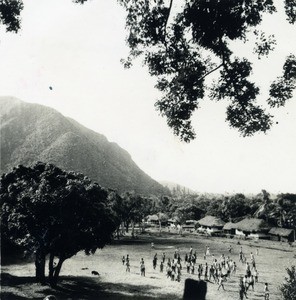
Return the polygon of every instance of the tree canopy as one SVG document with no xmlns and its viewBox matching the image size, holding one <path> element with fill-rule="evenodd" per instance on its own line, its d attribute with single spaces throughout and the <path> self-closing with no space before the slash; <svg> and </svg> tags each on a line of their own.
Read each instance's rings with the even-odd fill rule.
<svg viewBox="0 0 296 300">
<path fill-rule="evenodd" d="M 257 132 L 267 132 L 273 124 L 272 116 L 267 109 L 258 103 L 258 98 L 260 91 L 258 84 L 251 80 L 252 70 L 252 62 L 233 51 L 231 45 L 236 41 L 251 43 L 250 35 L 254 41 L 254 53 L 258 54 L 258 59 L 269 54 L 276 46 L 276 40 L 274 35 L 268 35 L 260 29 L 263 17 L 268 14 L 277 17 L 277 8 L 272 0 L 180 0 L 117 0 L 127 10 L 126 25 L 128 32 L 127 41 L 130 51 L 128 58 L 123 61 L 125 67 L 130 67 L 134 59 L 142 57 L 144 65 L 148 67 L 149 73 L 157 78 L 156 88 L 161 91 L 162 97 L 155 103 L 155 107 L 166 120 L 168 125 L 181 140 L 189 142 L 195 138 L 196 134 L 192 124 L 192 114 L 199 108 L 201 100 L 207 97 L 213 100 L 219 101 L 225 99 L 230 102 L 226 110 L 226 119 L 231 127 L 236 128 L 242 136 L 250 136 Z M 269 96 L 266 100 L 266 105 L 271 108 L 283 106 L 291 98 L 296 87 L 296 57 L 293 49 L 287 49 L 286 59 L 283 63 L 282 73 L 270 83 Z M 0 0 L 0 23 L 6 26 L 7 31 L 17 32 L 20 27 L 20 13 L 23 8 L 23 0 Z M 296 17 L 296 0 L 281 0 L 285 10 L 287 22 L 295 25 Z M 218 73 L 215 83 L 208 82 L 207 78 L 213 73 Z M 88 0 L 73 0 L 73 2 L 82 4 Z"/>
<path fill-rule="evenodd" d="M 9 173 L 2 175 L 0 192 L 1 200 L 1 218 L 2 226 L 1 230 L 2 236 L 25 249 L 29 253 L 36 255 L 36 277 L 41 282 L 45 280 L 45 259 L 49 254 L 49 279 L 52 284 L 56 284 L 62 264 L 66 260 L 82 250 L 87 254 L 94 253 L 97 248 L 102 248 L 110 241 L 115 230 L 120 222 L 115 212 L 112 208 L 112 203 L 109 199 L 109 192 L 80 173 L 66 172 L 50 164 L 38 163 L 31 167 L 19 166 Z M 58 262 L 55 268 L 54 259 L 58 257 Z"/>
<path fill-rule="evenodd" d="M 13 32 L 17 32 L 20 28 L 21 21 L 20 20 L 20 14 L 23 8 L 23 1 L 17 0 L 0 0 L 0 25 L 3 24 L 6 28 L 7 31 Z"/>
<path fill-rule="evenodd" d="M 143 57 L 144 64 L 148 67 L 150 74 L 157 77 L 156 88 L 162 92 L 162 98 L 157 101 L 155 105 L 161 115 L 167 119 L 167 124 L 182 141 L 189 142 L 196 137 L 191 121 L 193 112 L 198 108 L 201 100 L 207 96 L 214 100 L 228 99 L 230 103 L 227 108 L 226 118 L 231 127 L 237 128 L 243 136 L 249 136 L 259 131 L 267 132 L 272 124 L 272 115 L 259 105 L 257 99 L 260 91 L 258 86 L 250 78 L 252 71 L 252 64 L 246 57 L 240 57 L 239 53 L 234 53 L 230 46 L 232 42 L 238 40 L 248 43 L 250 34 L 255 37 L 255 51 L 259 57 L 266 56 L 274 49 L 276 42 L 273 36 L 267 36 L 264 32 L 259 30 L 264 14 L 276 14 L 276 8 L 272 0 L 218 0 L 214 1 L 204 0 L 184 0 L 180 1 L 166 0 L 157 0 L 153 1 L 145 0 L 118 0 L 127 11 L 126 25 L 128 32 L 127 43 L 130 49 L 130 54 L 124 62 L 125 67 L 130 67 L 134 58 Z M 288 51 L 286 60 L 283 65 L 283 73 L 271 83 L 267 104 L 271 107 L 283 106 L 291 97 L 296 86 L 296 56 Z M 296 1 L 286 0 L 284 4 L 288 23 L 294 24 L 296 19 Z M 207 82 L 206 78 L 215 71 L 220 71 L 217 81 L 212 84 Z M 173 9 L 174 4 L 179 7 Z"/>
</svg>

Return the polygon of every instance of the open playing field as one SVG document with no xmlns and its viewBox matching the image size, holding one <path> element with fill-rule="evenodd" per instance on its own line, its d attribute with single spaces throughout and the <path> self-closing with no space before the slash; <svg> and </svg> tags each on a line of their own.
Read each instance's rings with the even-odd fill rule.
<svg viewBox="0 0 296 300">
<path fill-rule="evenodd" d="M 160 274 L 159 265 L 161 255 L 164 251 L 167 257 L 173 257 L 174 251 L 178 248 L 184 261 L 185 252 L 189 252 L 190 245 L 197 251 L 197 264 L 208 262 L 209 265 L 212 261 L 211 256 L 204 260 L 203 255 L 205 247 L 208 246 L 217 259 L 223 253 L 237 262 L 237 273 L 225 282 L 225 291 L 217 289 L 217 284 L 208 282 L 207 300 L 215 299 L 224 300 L 238 299 L 238 287 L 239 277 L 245 273 L 245 266 L 238 262 L 238 254 L 240 247 L 235 240 L 223 238 L 208 238 L 197 236 L 180 237 L 176 235 L 166 235 L 158 236 L 154 234 L 141 236 L 135 240 L 128 238 L 124 239 L 97 251 L 95 255 L 89 256 L 79 253 L 64 263 L 61 273 L 61 280 L 58 290 L 53 290 L 47 286 L 41 286 L 34 283 L 34 263 L 15 264 L 2 267 L 2 294 L 1 299 L 41 299 L 46 295 L 51 294 L 56 295 L 58 299 L 177 299 L 182 299 L 184 280 L 189 277 L 197 279 L 197 275 L 187 275 L 184 265 L 181 282 L 172 281 L 166 278 L 166 272 Z M 251 252 L 256 253 L 256 249 L 259 248 L 259 255 L 254 255 L 259 273 L 259 283 L 255 284 L 255 291 L 248 291 L 248 299 L 263 299 L 264 282 L 269 282 L 270 299 L 281 299 L 280 292 L 278 288 L 286 275 L 286 268 L 296 263 L 296 248 L 288 245 L 269 241 L 239 241 L 248 260 Z M 122 257 L 126 254 L 130 255 L 131 271 L 127 273 L 121 261 Z M 139 261 L 144 258 L 146 269 L 146 277 L 140 277 Z M 159 258 L 156 270 L 152 268 L 152 259 L 156 252 Z M 228 253 L 228 248 L 231 243 L 233 250 L 231 254 Z M 99 276 L 91 275 L 92 270 L 99 272 Z M 151 242 L 155 243 L 155 249 L 151 249 Z"/>
</svg>

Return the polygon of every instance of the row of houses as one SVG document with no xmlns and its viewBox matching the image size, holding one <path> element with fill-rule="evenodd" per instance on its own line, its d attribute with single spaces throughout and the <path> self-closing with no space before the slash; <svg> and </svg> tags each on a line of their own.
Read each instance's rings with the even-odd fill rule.
<svg viewBox="0 0 296 300">
<path fill-rule="evenodd" d="M 183 231 L 189 231 L 191 232 L 196 231 L 202 234 L 213 235 L 225 235 L 229 237 L 235 237 L 244 239 L 248 238 L 259 239 L 269 239 L 277 241 L 294 242 L 295 240 L 295 230 L 293 229 L 274 227 L 270 226 L 267 222 L 261 219 L 253 218 L 246 218 L 237 223 L 229 222 L 226 223 L 221 219 L 214 216 L 207 216 L 199 220 L 187 220 L 182 226 Z M 160 216 L 156 215 L 151 215 L 146 219 L 146 223 L 149 224 L 159 226 L 160 223 L 163 226 L 177 226 L 178 220 L 174 218 L 170 219 L 164 217 L 164 215 Z"/>
<path fill-rule="evenodd" d="M 206 216 L 206 217 L 198 221 L 199 226 L 196 231 L 207 233 L 211 235 L 223 233 L 230 237 L 246 238 L 261 239 L 269 239 L 277 241 L 294 242 L 295 240 L 295 230 L 293 229 L 274 227 L 270 226 L 267 222 L 262 219 L 252 218 L 246 218 L 236 223 L 230 222 L 226 223 L 222 220 L 216 217 L 212 216 Z"/>
</svg>

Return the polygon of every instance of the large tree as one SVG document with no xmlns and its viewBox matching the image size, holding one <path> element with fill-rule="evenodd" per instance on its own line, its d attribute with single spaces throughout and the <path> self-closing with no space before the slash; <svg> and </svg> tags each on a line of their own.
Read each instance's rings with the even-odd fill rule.
<svg viewBox="0 0 296 300">
<path fill-rule="evenodd" d="M 119 224 L 119 220 L 108 200 L 109 192 L 80 173 L 66 172 L 50 164 L 38 163 L 31 167 L 19 166 L 9 173 L 2 175 L 0 191 L 1 203 L 1 228 L 2 238 L 8 239 L 24 249 L 29 253 L 35 253 L 36 277 L 38 281 L 45 282 L 45 267 L 46 257 L 49 256 L 49 280 L 52 285 L 56 285 L 63 262 L 83 249 L 86 254 L 94 253 L 97 248 L 103 248 L 111 239 L 114 231 Z"/>
<path fill-rule="evenodd" d="M 255 36 L 255 51 L 259 57 L 267 56 L 274 47 L 276 42 L 273 36 L 268 36 L 259 29 L 264 14 L 276 14 L 276 8 L 271 0 L 163 0 L 119 0 L 127 12 L 126 25 L 128 32 L 127 42 L 130 49 L 130 54 L 124 62 L 126 67 L 130 67 L 135 58 L 142 57 L 144 62 L 148 67 L 150 74 L 157 77 L 157 87 L 162 93 L 163 97 L 154 104 L 161 114 L 167 119 L 167 123 L 181 139 L 187 142 L 195 138 L 195 133 L 191 123 L 192 114 L 199 106 L 200 101 L 207 96 L 215 100 L 228 99 L 230 104 L 227 108 L 227 120 L 231 127 L 237 128 L 243 136 L 249 136 L 259 131 L 266 132 L 272 126 L 272 116 L 256 102 L 259 92 L 259 88 L 250 78 L 252 71 L 252 64 L 246 57 L 240 57 L 240 53 L 234 53 L 231 46 L 233 42 L 239 40 L 249 44 L 251 35 Z M 283 106 L 287 100 L 291 98 L 296 85 L 296 58 L 294 54 L 289 52 L 296 49 L 287 49 L 287 58 L 283 65 L 283 73 L 271 83 L 267 102 L 270 107 L 276 107 Z M 284 0 L 284 4 L 288 22 L 294 25 L 296 18 L 296 0 Z M 213 85 L 206 80 L 208 76 L 215 72 L 219 72 L 216 81 Z"/>
<path fill-rule="evenodd" d="M 134 231 L 135 223 L 142 223 L 142 220 L 150 213 L 151 209 L 151 202 L 150 200 L 143 197 L 132 192 L 127 192 L 122 195 L 121 210 L 122 208 L 122 220 L 124 223 L 126 228 L 126 232 L 128 232 L 129 226 L 132 225 L 132 236 L 134 236 Z"/>
</svg>

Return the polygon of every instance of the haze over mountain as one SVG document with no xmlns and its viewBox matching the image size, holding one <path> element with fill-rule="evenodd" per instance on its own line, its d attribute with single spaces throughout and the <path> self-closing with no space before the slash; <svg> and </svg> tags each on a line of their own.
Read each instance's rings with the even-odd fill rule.
<svg viewBox="0 0 296 300">
<path fill-rule="evenodd" d="M 187 187 L 170 181 L 162 180 L 158 182 L 170 190 L 172 194 L 180 193 L 181 194 L 197 194 L 197 192 L 196 192 L 191 189 Z"/>
<path fill-rule="evenodd" d="M 27 165 L 39 161 L 52 163 L 61 168 L 69 171 L 71 170 L 81 172 L 99 183 L 101 186 L 116 189 L 121 192 L 134 190 L 136 193 L 140 193 L 146 195 L 152 194 L 156 195 L 167 193 L 167 189 L 143 172 L 132 159 L 129 153 L 120 147 L 115 143 L 109 142 L 105 136 L 95 132 L 83 126 L 74 120 L 66 117 L 52 108 L 36 104 L 27 103 L 12 97 L 0 97 L 1 139 L 1 164 L 0 169 L 1 173 L 8 172 L 15 166 L 20 164 Z"/>
</svg>

